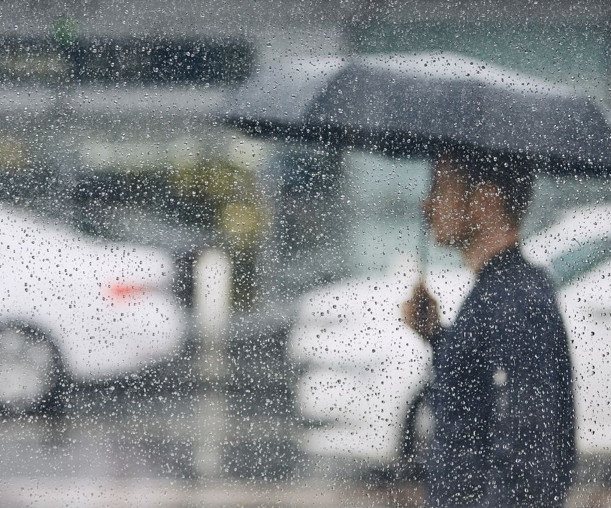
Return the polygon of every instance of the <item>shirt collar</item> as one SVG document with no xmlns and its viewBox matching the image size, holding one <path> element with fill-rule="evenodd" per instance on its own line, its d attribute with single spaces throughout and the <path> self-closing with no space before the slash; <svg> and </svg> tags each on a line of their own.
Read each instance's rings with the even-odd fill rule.
<svg viewBox="0 0 611 508">
<path fill-rule="evenodd" d="M 513 246 L 502 251 L 496 254 L 491 258 L 485 262 L 480 271 L 477 278 L 479 280 L 506 270 L 511 267 L 523 263 L 523 257 L 519 246 Z"/>
</svg>

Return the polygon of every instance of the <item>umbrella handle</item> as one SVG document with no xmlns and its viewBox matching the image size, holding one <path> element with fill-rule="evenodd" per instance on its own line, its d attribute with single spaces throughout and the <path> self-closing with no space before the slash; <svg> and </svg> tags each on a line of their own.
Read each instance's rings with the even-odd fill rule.
<svg viewBox="0 0 611 508">
<path fill-rule="evenodd" d="M 419 228 L 418 242 L 416 249 L 418 254 L 417 258 L 419 263 L 418 266 L 418 271 L 421 282 L 426 281 L 426 273 L 429 263 L 429 246 L 426 221 L 424 217 L 424 213 L 421 213 L 420 217 L 421 217 Z"/>
</svg>

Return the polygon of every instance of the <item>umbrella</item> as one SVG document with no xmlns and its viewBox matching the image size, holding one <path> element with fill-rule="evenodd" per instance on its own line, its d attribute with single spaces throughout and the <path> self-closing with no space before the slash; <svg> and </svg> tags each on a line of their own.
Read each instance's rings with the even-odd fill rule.
<svg viewBox="0 0 611 508">
<path fill-rule="evenodd" d="M 446 54 L 421 54 L 416 56 L 382 55 L 350 58 L 330 58 L 313 61 L 294 59 L 281 59 L 257 73 L 256 77 L 231 92 L 216 114 L 217 118 L 255 135 L 286 138 L 320 140 L 365 147 L 376 151 L 411 154 L 433 152 L 440 142 L 475 148 L 486 152 L 520 154 L 529 160 L 545 161 L 547 168 L 561 172 L 574 171 L 605 175 L 611 168 L 611 130 L 608 112 L 592 99 L 575 93 L 572 88 L 461 56 Z"/>
</svg>

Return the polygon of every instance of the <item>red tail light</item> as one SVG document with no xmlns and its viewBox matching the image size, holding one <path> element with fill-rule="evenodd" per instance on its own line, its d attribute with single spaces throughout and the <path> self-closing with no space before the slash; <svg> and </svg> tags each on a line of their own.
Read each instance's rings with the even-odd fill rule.
<svg viewBox="0 0 611 508">
<path fill-rule="evenodd" d="M 123 283 L 116 283 L 107 285 L 107 295 L 115 299 L 136 298 L 148 292 L 156 291 L 156 287 L 149 285 L 142 285 Z"/>
</svg>

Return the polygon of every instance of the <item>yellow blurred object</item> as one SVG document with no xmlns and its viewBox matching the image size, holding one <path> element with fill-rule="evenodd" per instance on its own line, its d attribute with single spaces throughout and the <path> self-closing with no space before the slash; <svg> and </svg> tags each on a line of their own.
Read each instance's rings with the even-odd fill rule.
<svg viewBox="0 0 611 508">
<path fill-rule="evenodd" d="M 219 214 L 219 226 L 228 238 L 234 248 L 241 250 L 248 250 L 256 247 L 260 239 L 266 228 L 266 214 L 264 208 L 253 203 L 245 202 L 229 203 L 222 208 Z"/>
<path fill-rule="evenodd" d="M 0 168 L 5 171 L 23 169 L 29 166 L 27 152 L 25 145 L 11 138 L 0 138 Z"/>
<path fill-rule="evenodd" d="M 69 70 L 68 63 L 61 59 L 59 55 L 48 54 L 40 55 L 5 55 L 0 55 L 0 67 L 8 74 L 24 78 L 35 77 L 43 77 L 47 78 L 66 74 Z"/>
<path fill-rule="evenodd" d="M 240 200 L 256 200 L 259 194 L 255 181 L 255 177 L 247 167 L 222 160 L 201 161 L 195 164 L 183 164 L 172 169 L 170 179 L 175 189 L 180 196 L 196 201 L 207 200 L 216 201 L 220 203 L 228 203 Z"/>
</svg>

